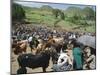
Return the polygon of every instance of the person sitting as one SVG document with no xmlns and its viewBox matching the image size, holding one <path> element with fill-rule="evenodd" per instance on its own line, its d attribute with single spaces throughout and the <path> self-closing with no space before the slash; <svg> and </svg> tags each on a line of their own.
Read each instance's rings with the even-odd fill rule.
<svg viewBox="0 0 100 75">
<path fill-rule="evenodd" d="M 53 70 L 54 72 L 58 72 L 67 71 L 71 69 L 72 65 L 72 63 L 69 56 L 65 53 L 61 53 L 58 59 L 57 64 L 54 64 L 53 66 Z"/>
</svg>

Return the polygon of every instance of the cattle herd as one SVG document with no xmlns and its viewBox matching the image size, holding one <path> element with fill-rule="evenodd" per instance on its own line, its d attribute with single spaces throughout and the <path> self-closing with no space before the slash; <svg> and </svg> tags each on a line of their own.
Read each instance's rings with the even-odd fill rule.
<svg viewBox="0 0 100 75">
<path fill-rule="evenodd" d="M 69 45 L 70 47 L 73 51 L 73 45 L 78 44 L 82 51 L 82 58 L 83 57 L 84 57 L 85 53 L 83 49 L 85 48 L 83 47 L 87 47 L 86 46 L 79 42 L 77 42 L 77 39 L 82 36 L 85 35 L 86 35 L 90 36 L 95 37 L 95 33 L 78 32 L 74 32 L 68 31 L 70 32 L 63 30 L 59 30 L 55 28 L 51 28 L 46 26 L 40 25 L 21 24 L 15 24 L 12 26 L 12 30 L 11 32 L 12 36 L 11 38 L 12 50 L 11 50 L 14 54 L 18 56 L 17 60 L 19 67 L 19 68 L 16 73 L 25 74 L 27 73 L 27 71 L 26 67 L 31 68 L 34 70 L 34 68 L 41 67 L 42 67 L 44 73 L 45 71 L 46 73 L 46 69 L 49 65 L 49 61 L 51 57 L 52 58 L 52 62 L 53 64 L 57 64 L 57 61 L 61 52 L 61 49 L 64 53 L 66 49 L 68 49 Z M 27 50 L 30 49 L 30 53 L 27 52 Z M 87 67 L 87 69 L 92 69 L 89 67 Z M 75 68 L 74 68 L 70 70 L 75 70 Z M 97 52 L 94 52 L 94 55 L 96 55 L 95 53 Z M 81 59 L 84 60 L 86 59 L 83 58 Z M 85 63 L 85 65 L 87 64 L 89 63 Z M 94 48 L 93 52 L 95 50 Z M 28 49 L 27 48 L 28 47 L 29 47 Z M 73 54 L 72 52 L 71 54 Z M 70 54 L 69 56 L 71 56 Z"/>
</svg>

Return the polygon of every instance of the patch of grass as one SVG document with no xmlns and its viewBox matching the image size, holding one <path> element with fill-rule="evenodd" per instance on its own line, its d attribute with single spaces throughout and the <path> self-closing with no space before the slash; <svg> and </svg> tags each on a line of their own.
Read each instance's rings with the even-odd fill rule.
<svg viewBox="0 0 100 75">
<path fill-rule="evenodd" d="M 95 32 L 96 31 L 96 27 L 94 26 L 89 26 L 87 27 L 86 28 L 86 32 Z"/>
</svg>

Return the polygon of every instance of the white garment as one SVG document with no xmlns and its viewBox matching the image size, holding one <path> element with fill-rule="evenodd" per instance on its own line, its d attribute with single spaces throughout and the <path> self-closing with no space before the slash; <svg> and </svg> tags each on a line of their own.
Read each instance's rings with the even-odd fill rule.
<svg viewBox="0 0 100 75">
<path fill-rule="evenodd" d="M 96 67 L 96 62 L 95 55 L 91 55 L 90 58 L 92 61 L 90 63 L 90 67 L 91 69 L 95 69 Z"/>
<path fill-rule="evenodd" d="M 74 36 L 73 34 L 73 38 L 76 38 L 75 34 Z"/>
<path fill-rule="evenodd" d="M 68 61 L 68 64 L 72 64 L 70 59 L 68 55 L 66 53 L 62 53 L 58 59 L 57 65 L 62 66 L 65 64 L 67 64 Z M 63 62 L 62 60 L 63 58 Z"/>
<path fill-rule="evenodd" d="M 75 34 L 71 34 L 71 36 L 69 36 L 69 40 L 70 39 L 76 38 L 76 35 Z"/>
<path fill-rule="evenodd" d="M 29 37 L 28 41 L 31 42 L 32 41 L 32 37 Z"/>
</svg>

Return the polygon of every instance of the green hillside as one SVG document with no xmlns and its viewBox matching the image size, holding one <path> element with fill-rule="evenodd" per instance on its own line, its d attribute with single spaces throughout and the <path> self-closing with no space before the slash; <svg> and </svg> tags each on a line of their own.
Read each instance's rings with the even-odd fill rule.
<svg viewBox="0 0 100 75">
<path fill-rule="evenodd" d="M 95 17 L 95 12 L 92 8 L 86 7 L 83 9 L 82 9 L 78 7 L 70 7 L 63 11 L 59 9 L 55 9 L 50 6 L 46 5 L 43 5 L 43 6 L 39 8 L 33 7 L 34 8 L 30 7 L 22 6 L 25 12 L 25 21 L 36 24 L 40 24 L 45 25 L 51 27 L 58 27 L 62 29 L 69 30 L 69 31 L 72 30 L 76 31 L 89 32 L 95 32 L 95 25 L 96 27 L 95 19 L 96 15 Z M 55 14 L 54 12 L 55 10 Z M 63 20 L 62 18 L 63 16 Z"/>
</svg>

